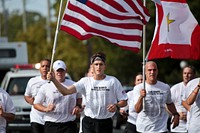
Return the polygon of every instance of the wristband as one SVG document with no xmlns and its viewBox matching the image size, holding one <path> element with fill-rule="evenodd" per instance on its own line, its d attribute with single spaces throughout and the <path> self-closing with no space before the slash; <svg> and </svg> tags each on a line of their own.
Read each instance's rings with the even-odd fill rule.
<svg viewBox="0 0 200 133">
<path fill-rule="evenodd" d="M 173 114 L 173 116 L 177 116 L 175 115 L 180 116 L 178 112 L 177 112 Z"/>
</svg>

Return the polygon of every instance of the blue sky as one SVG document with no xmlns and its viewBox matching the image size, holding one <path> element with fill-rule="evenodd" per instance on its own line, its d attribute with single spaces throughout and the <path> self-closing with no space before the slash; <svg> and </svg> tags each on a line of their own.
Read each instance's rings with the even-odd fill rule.
<svg viewBox="0 0 200 133">
<path fill-rule="evenodd" d="M 44 16 L 48 15 L 47 14 L 47 0 L 26 0 L 26 10 L 31 11 L 35 11 L 40 13 Z M 21 12 L 22 12 L 22 0 L 5 0 L 5 8 L 8 9 L 9 13 L 10 12 L 18 10 Z M 0 10 L 2 13 L 2 2 L 0 5 Z M 56 0 L 50 0 L 51 4 Z"/>
</svg>

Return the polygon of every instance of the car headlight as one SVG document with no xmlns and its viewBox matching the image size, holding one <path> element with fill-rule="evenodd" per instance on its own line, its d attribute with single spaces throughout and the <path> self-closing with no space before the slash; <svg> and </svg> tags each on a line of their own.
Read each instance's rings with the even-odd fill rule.
<svg viewBox="0 0 200 133">
<path fill-rule="evenodd" d="M 22 108 L 20 107 L 15 107 L 16 111 L 17 112 L 21 112 L 22 110 Z"/>
</svg>

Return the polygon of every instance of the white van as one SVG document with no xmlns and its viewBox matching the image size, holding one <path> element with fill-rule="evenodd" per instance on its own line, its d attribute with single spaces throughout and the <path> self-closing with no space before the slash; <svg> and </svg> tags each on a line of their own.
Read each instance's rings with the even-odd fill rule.
<svg viewBox="0 0 200 133">
<path fill-rule="evenodd" d="M 0 45 L 0 70 L 4 69 L 8 69 L 8 70 L 16 64 L 28 64 L 28 57 L 27 46 L 26 42 L 1 42 Z"/>
</svg>

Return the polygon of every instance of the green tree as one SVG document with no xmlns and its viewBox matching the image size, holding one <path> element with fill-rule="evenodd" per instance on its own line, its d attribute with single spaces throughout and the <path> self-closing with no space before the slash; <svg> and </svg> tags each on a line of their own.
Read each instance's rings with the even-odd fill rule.
<svg viewBox="0 0 200 133">
<path fill-rule="evenodd" d="M 89 61 L 88 56 L 90 53 L 100 52 L 104 52 L 107 56 L 107 67 L 106 72 L 107 74 L 116 76 L 123 84 L 133 85 L 133 78 L 136 73 L 142 71 L 142 45 L 140 52 L 136 54 L 130 51 L 124 50 L 112 44 L 108 41 L 102 38 L 98 37 L 92 37 L 89 41 L 91 44 L 92 48 L 91 52 L 88 48 L 88 45 L 72 36 L 62 31 L 59 31 L 57 43 L 55 56 L 54 60 L 61 59 L 66 62 L 68 67 L 68 71 L 72 77 L 75 81 L 79 80 L 87 72 L 88 68 L 88 63 Z M 31 12 L 27 12 L 27 32 L 23 34 L 22 27 L 22 15 L 18 12 L 14 12 L 9 15 L 8 25 L 9 25 L 8 31 L 8 35 L 9 41 L 26 41 L 28 45 L 29 61 L 30 63 L 34 63 L 38 62 L 41 58 L 51 58 L 53 43 L 49 44 L 46 41 L 46 18 L 37 13 Z M 181 60 L 167 58 L 165 59 L 154 60 L 158 63 L 159 71 L 159 79 L 168 83 L 173 84 L 181 81 L 181 71 L 180 64 Z M 149 10 L 151 18 L 146 27 L 146 52 L 149 50 L 153 36 L 154 32 L 155 24 L 155 7 L 153 1 L 147 1 L 147 7 Z M 199 6 L 199 0 L 187 0 L 191 10 L 198 22 L 200 21 Z M 53 41 L 55 35 L 56 25 L 57 21 L 51 21 L 51 30 L 52 28 L 51 37 Z M 57 18 L 60 0 L 56 2 L 52 7 L 55 11 L 55 17 Z M 192 60 L 187 60 L 188 64 L 194 65 L 196 68 L 200 68 L 200 62 Z M 62 14 L 66 3 L 64 0 Z"/>
</svg>

